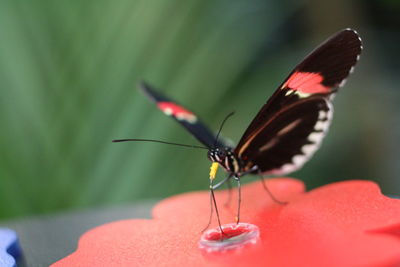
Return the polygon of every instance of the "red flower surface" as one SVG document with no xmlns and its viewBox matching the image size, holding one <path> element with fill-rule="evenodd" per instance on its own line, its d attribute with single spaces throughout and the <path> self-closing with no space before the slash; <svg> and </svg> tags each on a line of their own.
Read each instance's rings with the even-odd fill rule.
<svg viewBox="0 0 400 267">
<path fill-rule="evenodd" d="M 162 201 L 153 209 L 153 220 L 136 219 L 113 222 L 93 229 L 83 235 L 79 242 L 78 248 L 74 253 L 55 263 L 52 267 L 71 266 L 270 266 L 304 266 L 311 267 L 342 266 L 400 266 L 400 199 L 392 199 L 382 195 L 377 185 L 367 181 L 349 181 L 330 184 L 305 193 L 304 186 L 300 181 L 288 178 L 276 178 L 268 181 L 268 186 L 278 199 L 288 201 L 287 206 L 274 203 L 263 189 L 260 182 L 252 183 L 243 187 L 243 195 L 241 220 L 258 226 L 260 230 L 260 245 L 221 253 L 210 254 L 200 250 L 198 244 L 202 230 L 207 223 L 209 212 L 209 193 L 205 191 L 184 194 L 172 197 Z M 235 214 L 234 208 L 224 208 L 220 205 L 222 223 L 233 223 Z M 217 192 L 217 200 L 221 203 L 227 199 L 227 191 Z"/>
</svg>

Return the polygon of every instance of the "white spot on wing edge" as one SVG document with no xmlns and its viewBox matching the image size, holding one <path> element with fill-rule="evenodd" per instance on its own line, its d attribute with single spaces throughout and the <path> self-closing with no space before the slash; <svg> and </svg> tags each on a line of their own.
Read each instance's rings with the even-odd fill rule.
<svg viewBox="0 0 400 267">
<path fill-rule="evenodd" d="M 286 96 L 290 95 L 290 94 L 294 93 L 294 90 L 288 90 L 285 95 Z M 280 88 L 282 89 L 286 88 L 284 87 Z"/>
<path fill-rule="evenodd" d="M 311 94 L 312 93 L 307 93 L 301 92 L 298 90 L 297 89 L 295 93 L 301 98 L 305 98 L 310 96 Z"/>
<path fill-rule="evenodd" d="M 302 152 L 306 155 L 312 155 L 319 147 L 318 145 L 314 144 L 307 144 L 309 145 L 304 145 L 302 148 Z"/>
<path fill-rule="evenodd" d="M 177 113 L 179 114 L 175 114 L 175 116 L 178 120 L 182 121 L 186 121 L 193 124 L 194 123 L 197 121 L 197 117 L 192 114 L 188 113 Z"/>
<path fill-rule="evenodd" d="M 345 79 L 343 79 L 338 86 L 339 88 L 343 87 L 346 83 L 347 82 L 347 78 Z M 350 74 L 353 70 L 353 66 L 350 70 Z"/>
<path fill-rule="evenodd" d="M 171 108 L 164 108 L 163 111 L 165 114 L 169 116 L 173 114 L 173 112 Z"/>
<path fill-rule="evenodd" d="M 318 120 L 322 120 L 327 118 L 327 112 L 326 112 L 322 110 L 320 111 L 319 112 Z"/>
<path fill-rule="evenodd" d="M 296 166 L 303 166 L 307 160 L 308 160 L 307 155 L 300 154 L 295 156 L 292 159 L 293 164 Z"/>
<path fill-rule="evenodd" d="M 310 96 L 312 94 L 310 93 L 305 93 L 298 90 L 293 90 L 291 89 L 287 91 L 285 95 L 286 96 L 293 94 L 295 94 L 299 96 L 299 98 L 305 98 Z M 286 88 L 284 87 L 280 88 L 282 89 Z"/>
<path fill-rule="evenodd" d="M 314 143 L 320 143 L 324 136 L 324 132 L 313 132 L 308 136 L 308 140 Z"/>
<path fill-rule="evenodd" d="M 318 120 L 314 127 L 315 130 L 320 130 L 324 131 L 328 128 L 326 127 L 329 127 L 329 122 L 326 120 Z"/>
</svg>

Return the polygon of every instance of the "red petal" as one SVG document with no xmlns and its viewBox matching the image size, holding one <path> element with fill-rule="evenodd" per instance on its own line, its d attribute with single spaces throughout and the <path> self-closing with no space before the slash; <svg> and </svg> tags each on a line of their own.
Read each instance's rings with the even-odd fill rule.
<svg viewBox="0 0 400 267">
<path fill-rule="evenodd" d="M 208 192 L 189 193 L 169 198 L 158 204 L 153 211 L 154 220 L 126 220 L 103 225 L 89 231 L 81 237 L 77 251 L 53 265 L 54 267 L 67 266 L 204 266 L 208 265 L 225 266 L 351 266 L 400 266 L 400 200 L 387 198 L 381 194 L 378 187 L 374 183 L 365 181 L 351 181 L 331 184 L 303 194 L 303 183 L 293 179 L 281 178 L 268 181 L 268 186 L 278 199 L 288 201 L 287 205 L 280 205 L 273 203 L 259 182 L 243 186 L 242 221 L 258 225 L 261 233 L 261 245 L 253 248 L 211 255 L 201 252 L 198 246 L 202 228 L 207 224 L 209 212 L 209 197 Z M 221 218 L 224 223 L 234 222 L 235 209 L 224 209 L 220 204 L 222 214 Z M 227 192 L 218 192 L 217 197 L 221 205 L 227 197 Z"/>
</svg>

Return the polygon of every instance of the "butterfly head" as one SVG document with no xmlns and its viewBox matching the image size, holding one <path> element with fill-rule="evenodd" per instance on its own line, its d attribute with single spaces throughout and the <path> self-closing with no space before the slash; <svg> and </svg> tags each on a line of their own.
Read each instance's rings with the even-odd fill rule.
<svg viewBox="0 0 400 267">
<path fill-rule="evenodd" d="M 227 172 L 232 173 L 239 173 L 241 169 L 239 160 L 236 158 L 231 148 L 227 147 L 219 147 L 211 149 L 208 152 L 208 156 L 209 160 L 222 166 Z"/>
<path fill-rule="evenodd" d="M 210 161 L 215 162 L 222 164 L 225 162 L 225 158 L 227 157 L 227 150 L 223 148 L 213 148 L 208 151 L 208 155 L 207 155 Z"/>
</svg>

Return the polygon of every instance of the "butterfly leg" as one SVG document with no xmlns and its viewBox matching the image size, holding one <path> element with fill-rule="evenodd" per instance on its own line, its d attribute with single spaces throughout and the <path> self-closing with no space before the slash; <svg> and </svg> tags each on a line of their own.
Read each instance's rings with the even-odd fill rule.
<svg viewBox="0 0 400 267">
<path fill-rule="evenodd" d="M 214 190 L 218 188 L 225 183 L 227 184 L 228 190 L 228 198 L 226 202 L 224 204 L 225 207 L 229 207 L 232 197 L 232 187 L 231 182 L 232 174 L 231 174 L 217 184 L 213 186 L 213 188 Z"/>
<path fill-rule="evenodd" d="M 238 190 L 238 203 L 237 210 L 236 223 L 239 224 L 240 220 L 240 215 L 241 199 L 241 188 L 240 177 L 236 176 L 234 176 L 234 178 L 237 182 Z"/>
<path fill-rule="evenodd" d="M 210 187 L 209 185 L 210 191 L 210 214 L 208 223 L 204 229 L 201 231 L 203 232 L 210 226 L 214 209 L 217 216 L 217 219 L 218 223 L 221 233 L 225 235 L 224 231 L 222 229 L 219 213 L 218 208 L 216 201 L 214 190 L 221 186 L 224 183 L 229 180 L 232 176 L 233 175 L 230 175 L 216 185 L 213 185 L 213 180 L 210 180 Z"/>
<path fill-rule="evenodd" d="M 228 197 L 225 203 L 224 204 L 225 207 L 229 207 L 231 203 L 232 197 L 232 187 L 231 180 L 229 179 L 225 182 L 227 183 L 228 191 Z"/>
<path fill-rule="evenodd" d="M 226 177 L 226 178 L 219 182 L 215 185 L 213 185 L 213 189 L 215 190 L 217 189 L 226 182 L 230 182 L 230 178 L 231 179 L 233 175 L 231 174 Z"/>
<path fill-rule="evenodd" d="M 271 198 L 272 200 L 278 204 L 282 205 L 286 205 L 288 202 L 281 201 L 276 198 L 275 197 L 272 193 L 268 188 L 265 182 L 265 178 L 264 178 L 261 173 L 260 176 L 259 176 L 261 180 L 262 184 L 264 188 Z"/>
<path fill-rule="evenodd" d="M 206 231 L 209 227 L 210 226 L 213 215 L 213 209 L 214 211 L 213 207 L 214 203 L 213 200 L 213 196 L 211 192 L 211 189 L 210 192 L 210 208 L 209 219 L 207 224 L 203 229 L 201 232 L 202 232 Z"/>
</svg>

